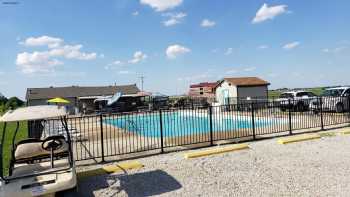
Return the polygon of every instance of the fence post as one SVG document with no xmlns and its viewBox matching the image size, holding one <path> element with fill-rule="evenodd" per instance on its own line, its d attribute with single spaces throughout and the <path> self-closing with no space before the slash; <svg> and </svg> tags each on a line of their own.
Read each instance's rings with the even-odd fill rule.
<svg viewBox="0 0 350 197">
<path fill-rule="evenodd" d="M 213 146 L 213 122 L 212 117 L 213 119 L 212 114 L 212 106 L 209 106 L 209 116 L 210 120 L 209 118 L 210 128 L 210 145 Z"/>
<path fill-rule="evenodd" d="M 163 125 L 162 116 L 162 112 L 163 111 L 159 110 L 160 124 L 160 130 L 161 144 L 161 153 L 164 153 L 164 148 L 163 133 Z"/>
<path fill-rule="evenodd" d="M 104 115 L 100 114 L 100 132 L 101 144 L 102 158 L 101 157 L 102 161 L 100 162 L 105 162 L 104 149 L 104 142 L 103 127 L 103 116 Z"/>
<path fill-rule="evenodd" d="M 323 111 L 323 104 L 322 97 L 319 97 L 320 110 L 321 124 L 321 130 L 324 130 L 324 126 Z"/>
<path fill-rule="evenodd" d="M 289 111 L 288 109 L 289 119 L 289 134 L 292 135 L 293 134 L 292 131 L 292 112 L 291 114 L 292 106 L 291 99 L 288 99 L 288 107 Z M 294 101 L 293 104 L 294 106 Z"/>
<path fill-rule="evenodd" d="M 254 141 L 256 139 L 255 126 L 255 117 L 254 106 L 254 102 L 251 102 L 251 112 L 252 122 L 253 136 Z"/>
</svg>

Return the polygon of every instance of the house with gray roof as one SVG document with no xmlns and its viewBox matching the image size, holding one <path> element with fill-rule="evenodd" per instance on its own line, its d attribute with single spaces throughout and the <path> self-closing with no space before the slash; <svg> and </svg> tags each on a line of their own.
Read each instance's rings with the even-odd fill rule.
<svg viewBox="0 0 350 197">
<path fill-rule="evenodd" d="M 28 88 L 26 94 L 27 106 L 43 105 L 47 105 L 47 100 L 58 97 L 66 99 L 70 102 L 67 107 L 71 114 L 75 114 L 83 112 L 85 113 L 92 112 L 98 109 L 99 107 L 95 105 L 95 100 L 99 98 L 104 97 L 112 96 L 118 92 L 125 96 L 136 96 L 141 92 L 135 83 L 130 85 L 110 86 L 96 86 L 90 87 L 80 86 L 58 87 L 34 88 Z"/>
</svg>

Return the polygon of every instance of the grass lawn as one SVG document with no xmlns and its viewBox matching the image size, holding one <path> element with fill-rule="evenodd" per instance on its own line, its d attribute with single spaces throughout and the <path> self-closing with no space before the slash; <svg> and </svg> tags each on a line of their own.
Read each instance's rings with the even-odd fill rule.
<svg viewBox="0 0 350 197">
<path fill-rule="evenodd" d="M 304 88 L 303 90 L 312 92 L 318 96 L 321 95 L 321 94 L 324 90 L 326 88 L 321 87 L 318 87 L 314 88 Z M 268 94 L 269 98 L 278 98 L 282 92 L 283 91 L 273 90 L 269 90 Z"/>
<path fill-rule="evenodd" d="M 12 138 L 13 138 L 16 126 L 16 123 L 8 123 L 7 126 L 7 131 L 6 133 L 3 147 L 4 149 L 2 153 L 3 163 L 4 174 L 7 175 L 8 173 L 8 169 L 11 157 L 12 142 Z M 21 121 L 20 125 L 16 138 L 16 142 L 23 139 L 26 139 L 28 134 L 27 123 L 26 121 L 22 122 Z M 0 140 L 2 136 L 2 135 L 4 123 L 0 123 Z"/>
</svg>

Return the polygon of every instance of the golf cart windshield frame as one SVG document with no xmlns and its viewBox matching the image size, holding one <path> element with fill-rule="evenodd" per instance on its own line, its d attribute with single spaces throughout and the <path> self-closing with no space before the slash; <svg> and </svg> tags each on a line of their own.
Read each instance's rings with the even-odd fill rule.
<svg viewBox="0 0 350 197">
<path fill-rule="evenodd" d="M 35 176 L 48 174 L 60 171 L 65 171 L 71 169 L 73 166 L 73 157 L 71 144 L 71 140 L 67 122 L 66 116 L 62 116 L 61 115 L 60 120 L 66 132 L 68 147 L 68 157 L 69 167 L 61 169 L 53 169 L 46 172 L 43 172 L 28 174 L 21 176 L 17 176 L 12 178 L 10 177 L 5 177 L 4 174 L 3 154 L 4 146 L 4 140 L 7 127 L 7 122 L 4 122 L 3 131 L 1 141 L 1 147 L 0 152 L 1 150 L 0 165 L 0 170 L 1 170 L 0 174 L 0 178 L 5 181 L 6 184 L 12 180 L 13 180 L 22 178 Z M 15 156 L 14 155 L 13 153 L 14 151 L 16 136 L 18 132 L 19 128 L 19 121 L 16 121 L 16 129 L 14 135 L 12 139 L 12 144 L 11 157 Z"/>
</svg>

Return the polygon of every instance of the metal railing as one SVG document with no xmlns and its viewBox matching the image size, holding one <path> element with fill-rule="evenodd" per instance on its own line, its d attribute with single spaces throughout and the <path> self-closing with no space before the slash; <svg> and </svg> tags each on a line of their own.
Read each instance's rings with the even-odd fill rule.
<svg viewBox="0 0 350 197">
<path fill-rule="evenodd" d="M 229 105 L 192 108 L 161 109 L 156 111 L 103 114 L 68 118 L 68 123 L 73 144 L 74 156 L 76 161 L 93 159 L 103 161 L 108 157 L 119 156 L 127 157 L 132 154 L 156 150 L 163 153 L 170 148 L 176 148 L 202 144 L 206 146 L 214 145 L 219 140 L 246 139 L 251 140 L 277 134 L 293 134 L 297 132 L 328 128 L 333 125 L 347 126 L 350 121 L 350 97 L 320 97 L 300 100 L 262 101 Z M 56 120 L 48 120 L 44 126 L 44 133 L 60 132 Z"/>
</svg>

